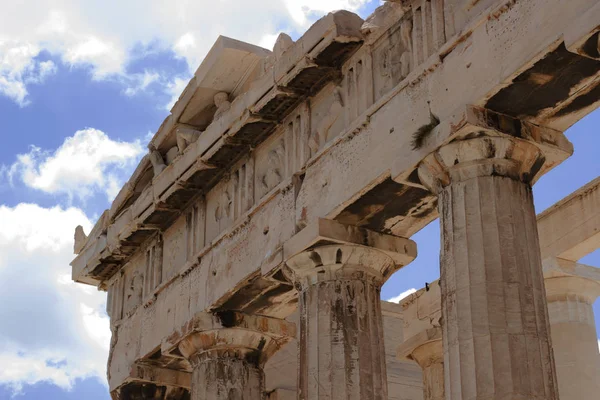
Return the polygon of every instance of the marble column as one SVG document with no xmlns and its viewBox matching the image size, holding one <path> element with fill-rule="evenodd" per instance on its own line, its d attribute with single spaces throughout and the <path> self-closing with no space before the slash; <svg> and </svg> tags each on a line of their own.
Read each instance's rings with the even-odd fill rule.
<svg viewBox="0 0 600 400">
<path fill-rule="evenodd" d="M 442 400 L 445 398 L 444 385 L 444 371 L 442 341 L 440 337 L 440 339 L 427 342 L 415 348 L 411 353 L 411 358 L 419 364 L 423 371 L 424 396 L 424 400 Z"/>
<path fill-rule="evenodd" d="M 398 349 L 398 355 L 400 359 L 406 359 L 413 360 L 421 367 L 423 374 L 423 400 L 444 400 L 445 396 L 444 383 L 444 357 L 442 345 L 442 337 L 441 328 L 437 327 L 425 330 L 405 341 Z"/>
<path fill-rule="evenodd" d="M 597 399 L 600 395 L 600 354 L 598 350 L 598 339 L 592 305 L 600 294 L 600 269 L 566 260 L 554 259 L 544 260 L 544 271 L 547 276 L 545 280 L 553 346 L 558 380 L 558 387 L 561 400 L 588 400 Z"/>
<path fill-rule="evenodd" d="M 359 400 L 387 400 L 387 381 L 380 295 L 381 285 L 397 267 L 392 257 L 382 251 L 366 246 L 342 244 L 318 246 L 291 257 L 287 262 L 287 273 L 294 282 L 299 292 L 299 362 L 298 399 L 305 400 L 330 399 Z"/>
<path fill-rule="evenodd" d="M 403 329 L 403 342 L 397 347 L 397 355 L 399 359 L 406 359 L 415 361 L 421 368 L 423 373 L 423 400 L 441 400 L 445 399 L 444 380 L 444 357 L 442 345 L 441 313 L 440 302 L 441 294 L 439 280 L 403 299 L 400 303 L 403 313 L 404 324 Z"/>
<path fill-rule="evenodd" d="M 263 367 L 268 358 L 273 354 L 295 334 L 295 327 L 290 323 L 271 318 L 230 313 L 223 321 L 201 329 L 187 336 L 178 346 L 179 350 L 190 363 L 193 369 L 191 381 L 191 400 L 265 400 L 264 376 Z"/>
<path fill-rule="evenodd" d="M 536 221 L 531 186 L 531 182 L 546 160 L 536 144 L 512 136 L 499 134 L 495 136 L 481 136 L 451 142 L 428 156 L 419 166 L 419 178 L 425 186 L 438 195 L 442 239 L 440 260 L 441 274 L 441 298 L 446 398 L 451 400 L 558 399 L 556 378 Z"/>
<path fill-rule="evenodd" d="M 201 357 L 196 358 L 192 363 L 194 369 L 192 375 L 192 399 L 196 400 L 205 399 L 224 399 L 256 400 L 264 398 L 264 374 L 261 367 L 255 363 L 246 359 L 246 356 L 234 351 L 216 351 L 208 351 Z"/>
</svg>

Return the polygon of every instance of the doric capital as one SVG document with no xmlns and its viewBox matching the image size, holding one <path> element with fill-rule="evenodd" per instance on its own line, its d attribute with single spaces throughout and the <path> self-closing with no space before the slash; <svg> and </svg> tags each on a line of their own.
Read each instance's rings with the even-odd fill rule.
<svg viewBox="0 0 600 400">
<path fill-rule="evenodd" d="M 540 170 L 545 161 L 544 153 L 535 145 L 527 141 L 508 136 L 483 136 L 451 142 L 426 157 L 419 166 L 418 172 L 421 182 L 432 192 L 437 193 L 452 182 L 458 182 L 481 176 L 503 176 L 531 184 L 533 179 Z"/>
<path fill-rule="evenodd" d="M 287 321 L 263 316 L 247 315 L 233 311 L 217 313 L 213 316 L 206 315 L 195 319 L 190 333 L 177 343 L 177 349 L 193 366 L 208 360 L 212 360 L 220 358 L 234 358 L 242 360 L 254 365 L 262 365 L 282 346 L 296 336 L 295 325 Z"/>
<path fill-rule="evenodd" d="M 418 167 L 418 173 L 421 183 L 435 194 L 452 182 L 460 182 L 474 177 L 500 175 L 531 184 L 538 178 L 572 154 L 573 146 L 560 131 L 498 113 L 491 110 L 475 106 L 467 106 L 464 112 L 458 114 L 453 120 L 442 121 L 442 126 L 449 126 L 449 143 L 443 145 L 423 159 Z"/>
<path fill-rule="evenodd" d="M 557 258 L 549 258 L 543 261 L 544 278 L 547 297 L 549 303 L 557 301 L 563 301 L 575 298 L 591 305 L 600 295 L 600 268 L 593 267 L 568 260 Z"/>
<path fill-rule="evenodd" d="M 422 368 L 427 368 L 431 363 L 443 362 L 441 319 L 441 288 L 438 280 L 427 285 L 427 288 L 421 289 L 402 300 L 399 304 L 402 306 L 404 323 L 403 332 L 404 340 L 397 350 L 397 356 L 401 359 L 411 359 L 417 361 Z"/>
<path fill-rule="evenodd" d="M 301 286 L 307 284 L 331 280 L 375 279 L 380 285 L 395 271 L 411 262 L 417 255 L 416 243 L 410 239 L 372 231 L 364 228 L 344 224 L 328 219 L 318 219 L 309 225 L 284 244 L 283 251 L 286 264 L 284 271 L 292 281 Z"/>
<path fill-rule="evenodd" d="M 302 288 L 320 282 L 338 280 L 369 280 L 381 286 L 397 268 L 393 258 L 389 254 L 377 249 L 358 245 L 338 244 L 319 246 L 303 251 L 288 259 L 286 273 L 291 280 Z"/>
<path fill-rule="evenodd" d="M 423 392 L 425 400 L 440 400 L 445 399 L 444 364 L 444 355 L 442 339 L 442 330 L 439 326 L 421 332 L 420 334 L 411 338 L 412 339 L 402 344 L 398 350 L 398 355 L 402 358 L 414 360 L 423 370 Z"/>
<path fill-rule="evenodd" d="M 441 327 L 435 327 L 423 331 L 402 344 L 397 350 L 398 359 L 410 359 L 415 361 L 424 369 L 433 364 L 442 363 L 444 358 L 442 343 L 442 334 Z"/>
</svg>

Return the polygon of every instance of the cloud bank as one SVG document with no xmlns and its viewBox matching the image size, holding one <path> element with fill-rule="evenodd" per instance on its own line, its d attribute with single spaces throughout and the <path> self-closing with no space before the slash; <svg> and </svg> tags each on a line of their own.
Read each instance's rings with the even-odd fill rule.
<svg viewBox="0 0 600 400">
<path fill-rule="evenodd" d="M 67 137 L 59 148 L 52 152 L 33 146 L 28 153 L 17 155 L 17 161 L 7 168 L 9 177 L 13 181 L 18 178 L 29 187 L 50 194 L 65 194 L 71 199 L 76 197 L 83 200 L 87 198 L 96 192 L 101 191 L 105 193 L 109 200 L 113 200 L 124 181 L 129 177 L 123 172 L 131 170 L 144 152 L 140 141 L 126 142 L 113 140 L 100 130 L 89 128 L 75 132 L 73 136 Z"/>
<path fill-rule="evenodd" d="M 17 394 L 24 386 L 45 381 L 69 390 L 77 379 L 96 377 L 105 383 L 106 361 L 110 338 L 108 319 L 104 311 L 106 295 L 93 288 L 71 282 L 69 263 L 73 257 L 73 245 L 72 241 L 74 226 L 81 224 L 88 232 L 92 224 L 82 210 L 75 208 L 44 208 L 34 204 L 23 203 L 14 207 L 0 206 L 0 290 L 3 300 L 0 304 L 0 363 L 0 384 L 9 386 Z"/>
<path fill-rule="evenodd" d="M 27 105 L 29 84 L 43 81 L 57 69 L 53 62 L 39 57 L 44 51 L 61 60 L 66 66 L 89 68 L 94 79 L 120 79 L 126 87 L 125 93 L 131 95 L 148 86 L 149 78 L 159 82 L 167 89 L 175 84 L 175 76 L 160 77 L 160 72 L 149 68 L 139 71 L 128 71 L 128 65 L 154 52 L 167 50 L 173 57 L 184 59 L 189 67 L 187 78 L 196 68 L 217 37 L 222 34 L 255 44 L 271 46 L 278 32 L 301 33 L 319 16 L 336 9 L 358 10 L 369 0 L 268 0 L 254 1 L 222 0 L 218 1 L 204 0 L 173 2 L 169 0 L 127 0 L 119 2 L 109 2 L 98 0 L 59 0 L 51 2 L 25 0 L 6 3 L 0 16 L 0 93 L 23 106 Z"/>
</svg>

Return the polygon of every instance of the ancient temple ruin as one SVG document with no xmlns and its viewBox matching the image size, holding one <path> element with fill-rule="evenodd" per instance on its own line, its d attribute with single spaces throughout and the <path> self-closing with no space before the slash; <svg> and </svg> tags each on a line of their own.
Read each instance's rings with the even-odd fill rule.
<svg viewBox="0 0 600 400">
<path fill-rule="evenodd" d="M 600 105 L 600 3 L 596 0 L 389 0 L 365 20 L 348 11 L 336 11 L 320 19 L 296 42 L 282 33 L 272 51 L 226 37 L 219 37 L 148 146 L 149 152 L 89 234 L 76 230 L 73 280 L 107 291 L 112 337 L 107 375 L 113 399 L 374 400 L 471 399 L 597 399 L 600 392 L 600 359 L 591 304 L 600 293 L 600 270 L 577 262 L 600 246 L 600 178 L 536 217 L 530 185 L 574 153 L 564 131 Z M 438 217 L 441 225 L 441 278 L 397 304 L 380 301 L 380 287 L 391 275 L 416 258 L 418 249 L 410 237 Z"/>
</svg>

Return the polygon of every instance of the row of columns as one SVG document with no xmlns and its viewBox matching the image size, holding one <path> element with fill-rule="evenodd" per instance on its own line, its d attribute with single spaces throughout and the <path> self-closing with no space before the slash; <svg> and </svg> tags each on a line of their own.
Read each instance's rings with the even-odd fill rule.
<svg viewBox="0 0 600 400">
<path fill-rule="evenodd" d="M 576 399 L 581 400 L 592 400 L 598 398 L 600 391 L 600 354 L 598 350 L 598 337 L 593 310 L 593 304 L 600 295 L 600 269 L 557 258 L 544 260 L 544 273 L 553 344 L 559 387 L 559 393 L 562 400 Z"/>
<path fill-rule="evenodd" d="M 549 258 L 543 262 L 544 277 L 558 382 L 559 395 L 562 400 L 594 400 L 600 391 L 600 357 L 597 334 L 592 306 L 594 302 L 600 295 L 600 269 L 557 258 Z M 445 398 L 444 359 L 441 330 L 440 288 L 438 282 L 434 282 L 426 289 L 422 289 L 403 300 L 401 304 L 404 316 L 404 342 L 398 347 L 398 358 L 415 360 L 423 372 L 424 400 L 437 400 Z"/>
<path fill-rule="evenodd" d="M 380 295 L 382 284 L 399 266 L 396 260 L 384 251 L 365 246 L 340 244 L 316 247 L 290 258 L 286 272 L 295 283 L 299 293 L 299 356 L 298 399 L 364 399 L 387 400 L 387 380 Z M 191 400 L 253 400 L 264 399 L 264 364 L 272 354 L 295 335 L 294 325 L 281 320 L 265 317 L 229 313 L 226 317 L 216 321 L 208 317 L 207 321 L 195 324 L 195 331 L 178 344 L 178 351 L 193 365 Z"/>
<path fill-rule="evenodd" d="M 414 349 L 413 356 L 424 368 L 428 399 L 558 399 L 558 392 L 549 318 L 531 187 L 531 183 L 545 159 L 539 147 L 525 140 L 500 135 L 481 136 L 453 142 L 439 149 L 424 160 L 418 170 L 422 184 L 438 196 L 442 232 L 441 267 L 441 328 L 427 333 L 432 340 Z M 387 400 L 387 381 L 380 300 L 381 287 L 388 277 L 402 265 L 387 251 L 359 244 L 328 244 L 304 248 L 287 259 L 285 272 L 299 292 L 299 361 L 298 400 L 328 399 Z M 219 329 L 205 329 L 189 336 L 179 346 L 179 350 L 193 364 L 192 400 L 219 399 L 255 400 L 264 398 L 264 362 L 286 339 L 293 329 L 264 317 L 250 325 L 244 317 L 222 322 Z M 562 299 L 567 308 L 583 299 L 567 297 Z M 433 385 L 444 381 L 445 391 Z"/>
</svg>

